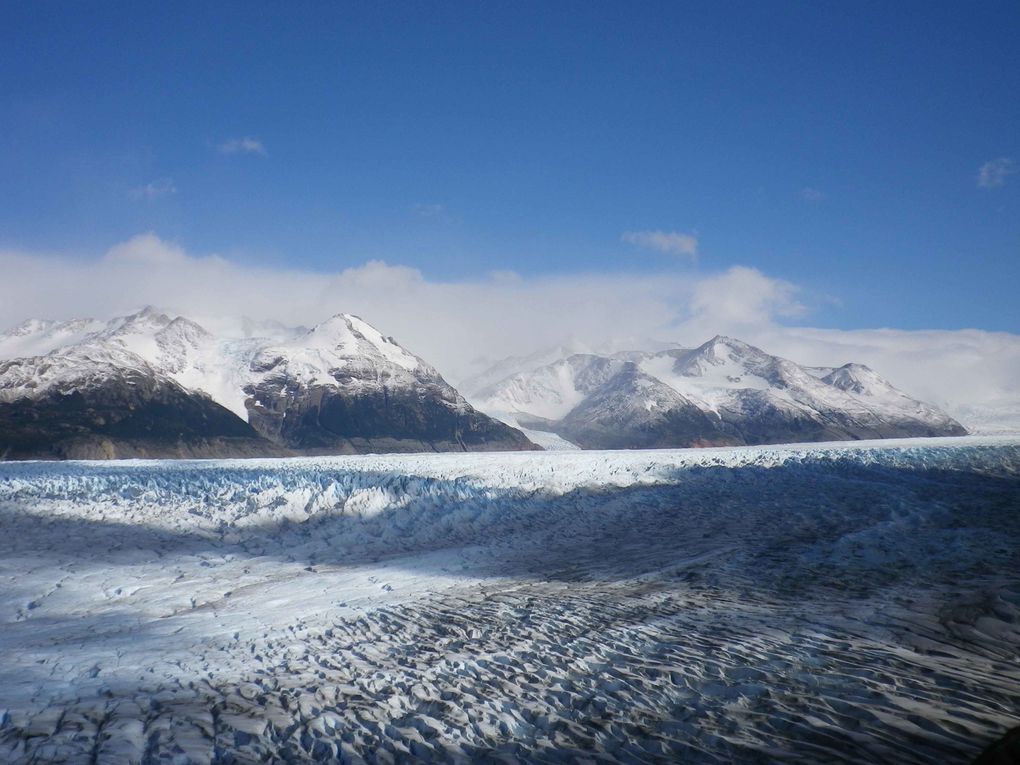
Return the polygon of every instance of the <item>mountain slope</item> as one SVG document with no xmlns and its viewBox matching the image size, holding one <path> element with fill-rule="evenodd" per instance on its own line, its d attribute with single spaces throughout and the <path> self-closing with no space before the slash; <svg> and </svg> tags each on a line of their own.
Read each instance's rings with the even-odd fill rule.
<svg viewBox="0 0 1020 765">
<path fill-rule="evenodd" d="M 236 456 L 270 456 L 288 453 L 265 440 L 247 423 L 205 395 L 186 390 L 140 361 L 132 367 L 119 363 L 72 349 L 39 357 L 0 361 L 0 459 L 54 458 L 81 459 L 141 457 L 154 458 L 195 458 L 228 454 Z"/>
<path fill-rule="evenodd" d="M 250 375 L 244 387 L 250 423 L 267 437 L 297 449 L 316 452 L 497 450 L 534 448 L 522 433 L 475 410 L 434 368 L 362 320 L 352 315 L 337 315 L 290 342 L 261 349 L 249 364 Z"/>
<path fill-rule="evenodd" d="M 357 317 L 339 314 L 310 330 L 273 330 L 273 337 L 216 337 L 186 317 L 173 318 L 149 308 L 108 322 L 27 322 L 0 336 L 0 354 L 15 354 L 27 348 L 39 353 L 0 362 L 0 453 L 10 457 L 125 456 L 249 456 L 261 454 L 520 449 L 536 448 L 522 433 L 473 409 L 431 366 Z"/>
<path fill-rule="evenodd" d="M 666 448 L 681 444 L 688 446 L 713 446 L 737 444 L 741 442 L 738 436 L 723 424 L 717 414 L 704 411 L 690 400 L 653 377 L 644 373 L 633 362 L 624 362 L 617 373 L 590 393 L 557 424 L 556 431 L 569 441 L 588 448 Z"/>
<path fill-rule="evenodd" d="M 835 369 L 803 367 L 732 338 L 718 336 L 697 348 L 646 352 L 621 352 L 609 356 L 573 355 L 527 372 L 512 375 L 477 392 L 473 397 L 482 410 L 529 428 L 548 430 L 585 448 L 638 448 L 771 443 L 966 434 L 961 425 L 935 407 L 908 397 L 863 364 L 848 364 Z"/>
</svg>

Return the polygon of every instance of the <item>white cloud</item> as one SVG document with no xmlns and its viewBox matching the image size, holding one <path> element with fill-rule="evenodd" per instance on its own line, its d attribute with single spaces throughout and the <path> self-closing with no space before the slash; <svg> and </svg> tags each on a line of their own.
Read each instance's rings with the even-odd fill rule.
<svg viewBox="0 0 1020 765">
<path fill-rule="evenodd" d="M 131 189 L 128 193 L 131 198 L 137 200 L 151 200 L 176 193 L 177 189 L 172 179 L 167 178 L 154 181 L 138 187 Z"/>
<path fill-rule="evenodd" d="M 809 203 L 817 203 L 823 201 L 827 196 L 819 189 L 811 187 L 803 187 L 799 193 L 802 200 Z"/>
<path fill-rule="evenodd" d="M 1006 157 L 1000 157 L 984 163 L 979 169 L 977 180 L 978 188 L 994 188 L 1003 186 L 1008 176 L 1020 172 L 1020 168 L 1014 159 Z"/>
<path fill-rule="evenodd" d="M 524 355 L 571 338 L 594 347 L 635 347 L 652 339 L 694 346 L 719 333 L 735 336 L 798 362 L 828 366 L 855 360 L 869 365 L 906 391 L 943 406 L 967 424 L 986 416 L 988 410 L 1013 410 L 1020 426 L 1020 335 L 973 330 L 920 332 L 882 329 L 843 331 L 789 325 L 805 316 L 795 285 L 740 265 L 705 277 L 688 274 L 580 274 L 531 278 L 505 271 L 466 281 L 434 281 L 412 267 L 372 261 L 331 274 L 244 265 L 215 255 L 197 256 L 150 233 L 116 245 L 101 257 L 68 257 L 0 250 L 0 331 L 27 318 L 110 317 L 150 303 L 188 316 L 216 331 L 236 324 L 239 317 L 311 325 L 342 310 L 358 314 L 432 363 L 455 382 L 508 355 Z"/>
<path fill-rule="evenodd" d="M 766 276 L 755 269 L 735 265 L 721 275 L 705 278 L 698 282 L 689 301 L 691 320 L 703 326 L 706 333 L 715 334 L 711 328 L 721 326 L 731 331 L 769 323 L 776 317 L 792 317 L 802 315 L 805 311 L 805 307 L 795 300 L 796 288 L 793 284 Z"/>
<path fill-rule="evenodd" d="M 623 233 L 621 240 L 642 247 L 695 260 L 697 256 L 699 242 L 697 236 L 690 234 L 657 230 L 633 231 Z"/>
<path fill-rule="evenodd" d="M 217 148 L 221 153 L 228 154 L 236 154 L 240 153 L 251 154 L 257 154 L 263 156 L 267 156 L 267 151 L 262 141 L 253 137 L 242 137 L 229 139 L 219 144 Z"/>
</svg>

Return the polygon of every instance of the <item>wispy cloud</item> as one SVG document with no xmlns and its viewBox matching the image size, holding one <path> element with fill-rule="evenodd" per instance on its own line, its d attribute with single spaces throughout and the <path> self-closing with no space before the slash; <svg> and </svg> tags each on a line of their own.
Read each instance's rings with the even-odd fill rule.
<svg viewBox="0 0 1020 765">
<path fill-rule="evenodd" d="M 810 203 L 817 203 L 823 201 L 827 196 L 819 189 L 812 187 L 803 187 L 799 193 L 799 195 L 803 201 Z"/>
<path fill-rule="evenodd" d="M 175 194 L 177 189 L 172 179 L 167 178 L 154 181 L 141 186 L 130 189 L 128 194 L 131 199 L 138 200 L 153 200 L 160 197 Z"/>
<path fill-rule="evenodd" d="M 1017 163 L 1014 159 L 1007 157 L 1000 157 L 984 163 L 979 169 L 977 180 L 978 187 L 988 189 L 1002 186 L 1006 181 L 1007 177 L 1020 171 Z"/>
<path fill-rule="evenodd" d="M 672 231 L 648 230 L 646 231 L 630 231 L 622 234 L 621 239 L 631 244 L 665 253 L 695 260 L 697 257 L 699 241 L 696 235 Z"/>
<path fill-rule="evenodd" d="M 435 218 L 441 216 L 445 211 L 444 205 L 437 203 L 417 203 L 411 206 L 411 212 L 418 217 L 427 218 Z"/>
<path fill-rule="evenodd" d="M 255 154 L 263 156 L 267 156 L 267 151 L 263 142 L 259 139 L 254 137 L 246 136 L 247 137 L 232 138 L 222 142 L 217 147 L 218 151 L 225 154 Z"/>
</svg>

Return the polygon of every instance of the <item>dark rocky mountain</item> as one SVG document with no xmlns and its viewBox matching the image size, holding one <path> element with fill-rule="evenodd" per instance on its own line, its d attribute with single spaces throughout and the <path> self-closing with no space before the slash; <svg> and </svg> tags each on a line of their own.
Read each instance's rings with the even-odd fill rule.
<svg viewBox="0 0 1020 765">
<path fill-rule="evenodd" d="M 108 367 L 104 375 L 83 385 L 50 388 L 34 397 L 21 397 L 0 403 L 0 459 L 204 458 L 228 454 L 232 456 L 282 456 L 289 453 L 260 436 L 250 425 L 205 395 L 188 391 L 172 381 L 134 369 Z M 4 378 L 19 361 L 0 362 L 0 378 Z"/>
</svg>

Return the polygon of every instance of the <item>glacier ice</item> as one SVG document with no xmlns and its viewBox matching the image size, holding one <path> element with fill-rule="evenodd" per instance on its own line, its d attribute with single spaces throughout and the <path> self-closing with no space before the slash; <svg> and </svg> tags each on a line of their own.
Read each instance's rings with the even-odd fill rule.
<svg viewBox="0 0 1020 765">
<path fill-rule="evenodd" d="M 1017 718 L 1020 702 L 1020 439 L 987 437 L 666 451 L 351 456 L 278 460 L 0 463 L 0 760 L 5 762 L 318 761 L 562 761 L 585 757 L 604 762 L 965 762 Z"/>
</svg>

